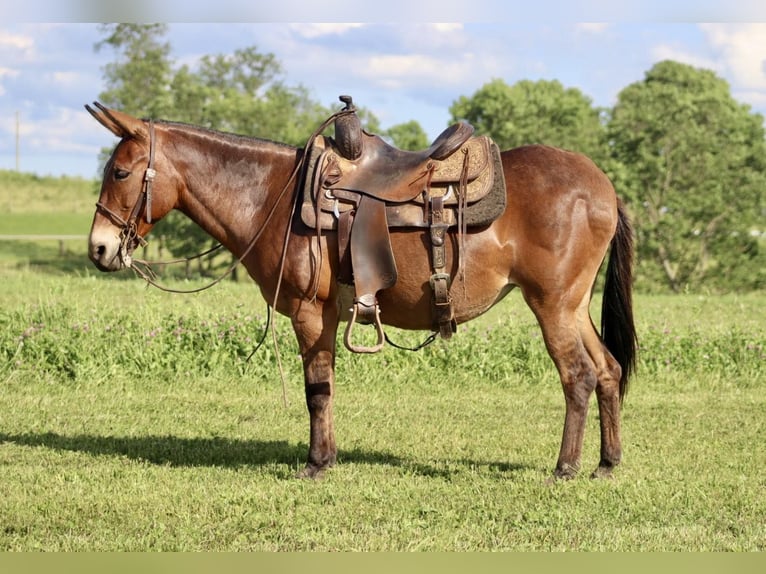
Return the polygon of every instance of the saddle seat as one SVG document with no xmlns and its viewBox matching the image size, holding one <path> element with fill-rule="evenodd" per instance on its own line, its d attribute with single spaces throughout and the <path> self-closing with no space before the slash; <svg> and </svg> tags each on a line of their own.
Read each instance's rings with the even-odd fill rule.
<svg viewBox="0 0 766 574">
<path fill-rule="evenodd" d="M 363 132 L 361 138 L 365 151 L 354 161 L 343 156 L 334 139 L 318 137 L 307 152 L 307 165 L 301 214 L 303 220 L 309 227 L 327 230 L 337 229 L 339 214 L 356 207 L 362 195 L 385 203 L 389 227 L 426 227 L 430 226 L 428 205 L 435 197 L 441 197 L 445 208 L 445 223 L 451 226 L 458 223 L 458 210 L 462 208 L 467 226 L 481 226 L 489 223 L 505 210 L 505 188 L 498 148 L 487 136 L 470 137 L 441 161 L 428 154 L 431 147 L 421 152 L 406 152 L 393 147 L 378 136 Z M 473 128 L 469 124 L 459 123 L 448 128 L 434 143 L 435 150 L 451 147 Z"/>
<path fill-rule="evenodd" d="M 445 236 L 448 228 L 460 224 L 459 234 L 464 234 L 467 228 L 489 224 L 504 211 L 506 202 L 505 182 L 497 146 L 486 136 L 472 137 L 474 130 L 470 124 L 461 121 L 445 129 L 428 148 L 420 151 L 403 151 L 389 144 L 380 137 L 362 130 L 349 96 L 340 96 L 347 106 L 335 120 L 335 139 L 321 136 L 313 140 L 307 150 L 303 181 L 302 221 L 319 235 L 322 230 L 337 231 L 340 268 L 337 278 L 340 284 L 353 285 L 355 293 L 351 318 L 347 325 L 344 343 L 352 352 L 371 353 L 382 349 L 384 338 L 376 293 L 397 283 L 397 269 L 390 241 L 389 228 L 428 228 L 432 247 L 432 274 L 429 282 L 434 293 L 434 324 L 444 339 L 450 337 L 455 328 L 449 293 L 451 278 L 446 271 Z M 356 321 L 376 326 L 378 342 L 371 347 L 354 345 L 351 334 Z"/>
<path fill-rule="evenodd" d="M 411 201 L 428 185 L 425 179 L 435 166 L 451 157 L 473 135 L 474 129 L 469 123 L 460 122 L 452 125 L 442 132 L 427 149 L 420 151 L 405 151 L 389 144 L 380 137 L 363 131 L 361 135 L 362 145 L 362 153 L 357 159 L 351 160 L 343 155 L 342 150 L 338 154 L 339 162 L 343 162 L 342 177 L 332 184 L 329 177 L 326 183 L 334 189 L 366 194 L 389 203 L 401 203 Z"/>
</svg>

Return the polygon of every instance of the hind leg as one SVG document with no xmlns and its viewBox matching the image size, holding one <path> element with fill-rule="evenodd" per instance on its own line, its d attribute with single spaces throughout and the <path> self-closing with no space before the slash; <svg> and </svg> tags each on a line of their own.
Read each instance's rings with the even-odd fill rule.
<svg viewBox="0 0 766 574">
<path fill-rule="evenodd" d="M 590 397 L 597 384 L 596 370 L 583 342 L 578 324 L 577 310 L 564 307 L 552 308 L 533 301 L 529 301 L 531 307 L 537 317 L 540 324 L 547 349 L 556 366 L 559 373 L 566 404 L 566 412 L 561 446 L 554 474 L 558 478 L 573 478 L 579 471 L 585 427 Z"/>
<path fill-rule="evenodd" d="M 598 403 L 601 436 L 600 459 L 599 465 L 592 475 L 593 478 L 610 477 L 614 468 L 620 463 L 622 454 L 620 424 L 620 411 L 619 382 L 621 375 L 621 367 L 604 346 L 592 322 L 588 319 L 587 326 L 583 330 L 583 340 L 587 350 L 596 368 L 597 378 L 596 394 Z"/>
</svg>

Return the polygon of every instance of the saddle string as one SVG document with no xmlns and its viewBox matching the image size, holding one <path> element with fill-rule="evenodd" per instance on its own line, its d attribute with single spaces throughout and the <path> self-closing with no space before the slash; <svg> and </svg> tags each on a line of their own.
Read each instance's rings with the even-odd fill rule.
<svg viewBox="0 0 766 574">
<path fill-rule="evenodd" d="M 251 251 L 267 227 L 274 215 L 279 204 L 293 181 L 298 170 L 304 164 L 304 157 L 302 156 L 296 165 L 290 177 L 271 208 L 261 227 L 251 240 L 241 255 L 218 277 L 209 283 L 197 288 L 185 290 L 167 287 L 156 282 L 146 275 L 142 273 L 133 265 L 133 261 L 130 261 L 130 268 L 137 272 L 137 274 L 151 285 L 165 292 L 181 294 L 191 294 L 203 291 L 212 287 L 218 284 L 234 271 L 237 266 L 240 265 Z M 148 267 L 149 262 L 141 260 L 135 260 Z M 193 258 L 200 257 L 213 250 L 207 252 L 199 255 Z M 161 262 L 152 262 L 156 264 Z"/>
<path fill-rule="evenodd" d="M 266 309 L 267 314 L 266 321 L 266 325 L 260 339 L 253 350 L 249 353 L 245 360 L 248 363 L 254 355 L 260 348 L 264 343 L 269 330 L 269 326 L 272 324 L 271 317 L 271 306 L 267 304 Z"/>
<path fill-rule="evenodd" d="M 168 260 L 147 260 L 134 258 L 133 260 L 146 266 L 155 265 L 168 265 L 182 263 L 186 263 L 207 256 L 224 247 L 221 243 L 218 243 L 211 248 L 193 256 Z"/>
<path fill-rule="evenodd" d="M 319 221 L 320 203 L 319 198 L 319 194 L 322 187 L 327 184 L 329 176 L 328 173 L 332 171 L 331 165 L 325 165 L 325 160 L 329 152 L 329 148 L 323 151 L 316 163 L 322 167 L 320 172 L 313 182 L 312 189 L 314 195 L 316 206 L 316 220 Z M 318 253 L 317 272 L 314 274 L 312 294 L 312 301 L 315 301 L 318 294 L 320 281 L 320 273 L 323 263 L 323 253 L 321 247 L 321 229 L 318 224 L 316 227 L 316 237 Z M 309 176 L 306 173 L 304 177 Z"/>
<path fill-rule="evenodd" d="M 398 344 L 394 342 L 389 338 L 388 334 L 384 332 L 384 338 L 391 346 L 400 350 L 408 351 L 412 352 L 416 352 L 420 350 L 434 342 L 439 335 L 439 331 L 435 331 L 429 334 L 429 335 L 425 340 L 414 347 L 408 347 Z"/>
<path fill-rule="evenodd" d="M 467 206 L 467 183 L 469 164 L 469 152 L 467 148 L 463 148 L 462 153 L 464 154 L 463 163 L 457 194 L 458 194 L 458 207 L 457 212 L 459 241 L 458 258 L 458 273 L 463 285 L 464 297 L 466 293 L 465 258 L 467 225 L 464 212 Z"/>
<path fill-rule="evenodd" d="M 127 252 L 127 244 L 137 240 L 142 247 L 148 242 L 137 233 L 135 222 L 126 221 L 100 203 L 96 205 L 122 226 L 122 241 L 125 252 L 122 259 L 135 273 L 150 285 L 165 292 L 183 294 L 192 294 L 211 288 L 219 283 L 230 274 L 245 259 L 257 242 L 275 214 L 278 206 L 298 173 L 305 165 L 307 156 L 305 152 L 320 134 L 337 118 L 354 112 L 354 110 L 343 109 L 334 113 L 319 126 L 309 138 L 302 154 L 260 228 L 241 255 L 217 278 L 208 284 L 195 289 L 183 290 L 167 287 L 155 281 L 156 275 L 151 268 L 150 263 L 160 263 L 141 260 L 133 260 Z M 299 195 L 296 187 L 291 215 L 287 224 L 277 284 L 272 305 L 275 309 L 282 283 L 291 227 L 298 201 Z M 141 193 L 133 211 L 138 212 L 147 198 L 147 191 L 151 193 L 151 186 L 155 173 L 153 169 L 154 149 L 154 135 L 153 122 L 150 122 L 150 157 L 147 175 L 144 180 L 145 189 Z M 274 322 L 270 321 L 282 386 L 283 404 L 287 407 L 286 385 L 284 372 L 278 347 Z M 191 259 L 201 257 L 220 247 L 220 245 L 212 249 Z M 151 222 L 151 214 L 147 211 L 147 221 Z M 260 348 L 263 338 L 253 352 Z M 151 204 L 149 199 L 147 207 L 149 210 Z"/>
</svg>

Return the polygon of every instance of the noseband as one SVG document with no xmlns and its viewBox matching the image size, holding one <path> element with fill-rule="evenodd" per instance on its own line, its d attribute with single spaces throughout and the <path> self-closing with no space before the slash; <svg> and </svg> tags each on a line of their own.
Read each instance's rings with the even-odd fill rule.
<svg viewBox="0 0 766 574">
<path fill-rule="evenodd" d="M 100 201 L 96 203 L 96 207 L 114 223 L 121 228 L 120 235 L 120 244 L 119 255 L 125 267 L 132 267 L 132 254 L 134 242 L 143 247 L 147 244 L 146 240 L 138 234 L 138 223 L 141 213 L 144 209 L 146 222 L 151 223 L 152 184 L 156 174 L 154 167 L 155 137 L 154 123 L 150 120 L 148 124 L 149 128 L 149 157 L 148 164 L 143 177 L 142 188 L 127 221 L 107 207 Z"/>
</svg>

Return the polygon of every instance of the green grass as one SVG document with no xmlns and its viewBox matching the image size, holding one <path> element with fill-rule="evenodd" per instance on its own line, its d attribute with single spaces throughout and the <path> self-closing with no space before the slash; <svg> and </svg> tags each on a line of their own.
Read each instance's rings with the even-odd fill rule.
<svg viewBox="0 0 766 574">
<path fill-rule="evenodd" d="M 167 295 L 120 276 L 45 274 L 23 266 L 8 265 L 0 295 L 0 551 L 61 550 L 659 550 L 764 551 L 766 536 L 766 484 L 761 467 L 766 460 L 765 295 L 636 297 L 642 351 L 640 366 L 623 409 L 624 461 L 611 482 L 586 479 L 598 460 L 598 417 L 594 401 L 586 434 L 583 476 L 567 483 L 546 484 L 556 459 L 563 420 L 563 396 L 531 314 L 516 293 L 474 323 L 462 327 L 450 343 L 438 342 L 416 354 L 387 349 L 372 357 L 339 352 L 336 412 L 339 464 L 319 482 L 293 479 L 306 458 L 308 431 L 299 358 L 287 319 L 277 318 L 277 334 L 286 374 L 288 406 L 281 404 L 281 385 L 271 340 L 248 362 L 244 361 L 264 327 L 264 306 L 252 284 L 227 282 L 197 295 Z M 398 341 L 413 344 L 425 334 L 391 331 Z"/>
</svg>

